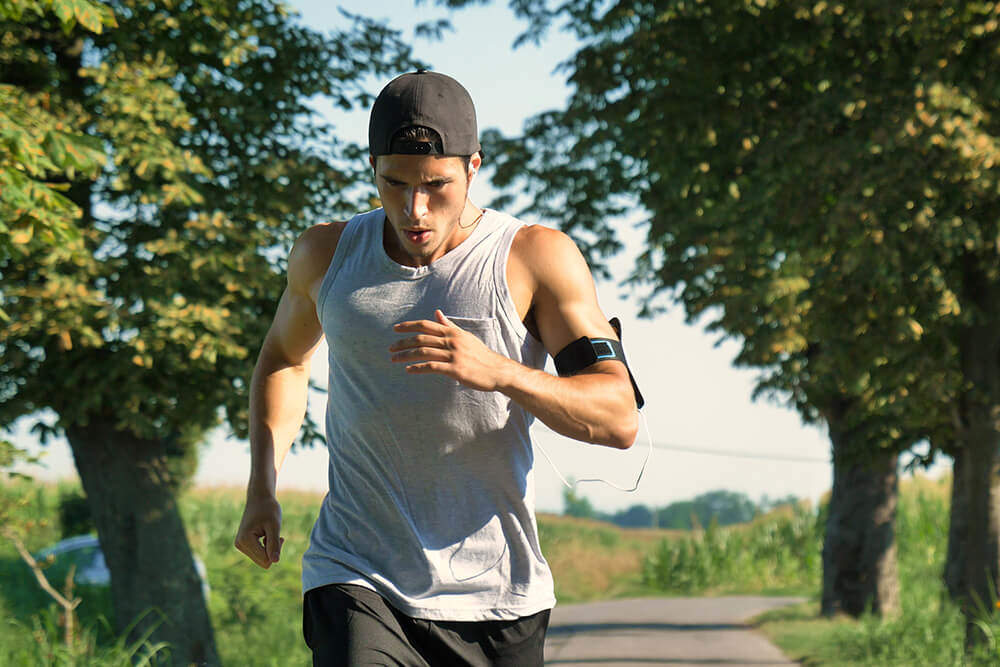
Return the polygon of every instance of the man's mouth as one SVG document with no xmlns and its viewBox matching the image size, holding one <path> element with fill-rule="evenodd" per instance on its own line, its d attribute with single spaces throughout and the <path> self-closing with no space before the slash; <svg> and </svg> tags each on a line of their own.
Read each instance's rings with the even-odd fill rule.
<svg viewBox="0 0 1000 667">
<path fill-rule="evenodd" d="M 406 236 L 412 243 L 419 244 L 423 243 L 428 240 L 431 232 L 431 230 L 404 230 Z"/>
</svg>

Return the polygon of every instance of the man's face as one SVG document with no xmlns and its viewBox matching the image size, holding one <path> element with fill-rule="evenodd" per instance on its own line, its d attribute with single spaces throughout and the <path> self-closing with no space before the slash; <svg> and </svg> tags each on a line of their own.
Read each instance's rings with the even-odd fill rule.
<svg viewBox="0 0 1000 667">
<path fill-rule="evenodd" d="M 460 228 L 459 223 L 465 211 L 471 173 L 465 169 L 464 159 L 457 157 L 410 155 L 384 155 L 371 160 L 375 171 L 376 184 L 387 219 L 386 249 L 397 261 L 414 266 L 423 266 L 431 263 L 459 244 L 470 233 Z M 469 167 L 477 170 L 481 159 L 476 154 Z"/>
</svg>

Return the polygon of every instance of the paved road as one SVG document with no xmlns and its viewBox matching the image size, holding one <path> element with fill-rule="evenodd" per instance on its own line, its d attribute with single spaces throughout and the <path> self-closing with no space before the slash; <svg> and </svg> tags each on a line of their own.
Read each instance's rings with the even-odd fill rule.
<svg viewBox="0 0 1000 667">
<path fill-rule="evenodd" d="M 713 598 L 669 598 L 620 600 L 572 605 L 558 605 L 552 612 L 545 650 L 546 665 L 601 665 L 607 667 L 634 667 L 638 665 L 668 665 L 672 666 L 795 665 L 764 637 L 746 624 L 749 619 L 767 610 L 803 601 L 803 598 L 734 596 Z"/>
</svg>

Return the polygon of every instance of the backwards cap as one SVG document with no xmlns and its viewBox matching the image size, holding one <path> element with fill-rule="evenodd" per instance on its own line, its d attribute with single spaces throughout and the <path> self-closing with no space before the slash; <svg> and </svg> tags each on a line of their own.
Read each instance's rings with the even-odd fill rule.
<svg viewBox="0 0 1000 667">
<path fill-rule="evenodd" d="M 482 150 L 479 142 L 475 109 L 470 94 L 458 81 L 443 74 L 422 70 L 396 77 L 380 92 L 372 107 L 369 126 L 369 146 L 372 157 L 391 153 L 414 154 L 434 154 L 438 152 L 428 142 L 410 142 L 392 151 L 390 147 L 393 136 L 402 129 L 412 126 L 423 126 L 438 132 L 442 141 L 442 156 L 468 156 Z"/>
</svg>

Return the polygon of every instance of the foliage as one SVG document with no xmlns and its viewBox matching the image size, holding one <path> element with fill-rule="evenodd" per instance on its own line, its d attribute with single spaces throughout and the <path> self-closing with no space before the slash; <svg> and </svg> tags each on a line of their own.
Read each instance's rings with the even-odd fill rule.
<svg viewBox="0 0 1000 667">
<path fill-rule="evenodd" d="M 742 493 L 724 490 L 709 491 L 689 500 L 677 501 L 660 508 L 652 508 L 638 503 L 616 513 L 607 513 L 596 510 L 587 498 L 574 490 L 566 489 L 563 493 L 564 515 L 606 521 L 624 528 L 662 528 L 678 530 L 689 530 L 706 526 L 713 522 L 720 526 L 725 526 L 749 522 L 760 515 L 783 506 L 795 506 L 800 503 L 794 496 L 770 500 L 765 496 L 758 504 Z"/>
<path fill-rule="evenodd" d="M 52 109 L 53 98 L 48 91 L 32 90 L 13 78 L 0 83 L 0 189 L 5 193 L 0 202 L 0 259 L 23 255 L 44 246 L 66 246 L 69 253 L 83 253 L 79 230 L 75 224 L 82 214 L 79 207 L 63 194 L 66 179 L 72 180 L 77 174 L 95 178 L 106 157 L 100 140 L 74 130 L 76 117 L 72 114 L 63 115 Z M 99 34 L 106 28 L 117 25 L 109 6 L 88 0 L 10 0 L 0 3 L 0 20 L 18 23 L 52 14 L 58 19 L 59 26 L 68 33 L 78 25 L 84 30 Z M 12 59 L 6 54 L 0 61 L 9 68 Z M 8 320 L 6 313 L 0 307 L 0 319 Z M 13 44 L 5 39 L 5 49 Z M 39 67 L 38 59 L 31 64 Z"/>
<path fill-rule="evenodd" d="M 692 500 L 672 503 L 656 512 L 656 525 L 663 528 L 686 529 L 707 526 L 713 522 L 723 526 L 749 522 L 761 513 L 765 508 L 759 507 L 744 494 L 720 489 L 701 494 Z"/>
<path fill-rule="evenodd" d="M 705 530 L 685 536 L 661 540 L 658 549 L 645 560 L 643 568 L 643 583 L 650 588 L 674 594 L 690 594 L 725 588 L 732 589 L 747 585 L 760 589 L 788 586 L 804 591 L 813 590 L 818 586 L 821 568 L 822 528 L 815 513 L 801 505 L 792 511 L 770 515 L 749 525 L 724 529 L 715 521 L 710 522 Z"/>
<path fill-rule="evenodd" d="M 369 19 L 345 14 L 343 29 L 324 37 L 296 23 L 283 4 L 269 0 L 142 3 L 124 1 L 111 3 L 65 2 L 5 3 L 0 25 L 3 96 L 0 133 L 8 148 L 0 153 L 3 178 L 20 179 L 0 213 L 4 241 L 18 252 L 0 256 L 0 297 L 9 322 L 0 331 L 0 424 L 49 406 L 60 416 L 56 429 L 100 415 L 141 436 L 167 438 L 181 454 L 218 422 L 221 407 L 233 432 L 246 435 L 248 375 L 282 286 L 283 261 L 292 241 L 305 227 L 368 206 L 371 193 L 361 147 L 343 142 L 310 108 L 310 100 L 324 96 L 343 109 L 370 104 L 365 77 L 387 75 L 414 63 L 398 34 Z M 312 442 L 321 436 L 311 420 L 301 439 Z M 107 19 L 98 33 L 87 6 Z M 52 392 L 53 386 L 87 388 L 79 392 Z M 59 22 L 70 6 L 76 23 Z M 43 437 L 52 431 L 39 423 Z"/>
<path fill-rule="evenodd" d="M 577 493 L 575 489 L 567 488 L 563 490 L 564 515 L 582 518 L 598 518 L 598 513 L 587 498 Z"/>
<path fill-rule="evenodd" d="M 58 520 L 62 538 L 97 532 L 87 498 L 82 492 L 69 491 L 60 494 L 58 506 Z"/>
<path fill-rule="evenodd" d="M 62 623 L 64 627 L 64 644 L 67 649 L 71 648 L 76 640 L 76 608 L 82 600 L 73 596 L 73 569 L 67 577 L 64 591 L 59 591 L 53 586 L 50 579 L 43 570 L 44 563 L 40 563 L 28 551 L 25 545 L 25 533 L 33 530 L 38 523 L 45 524 L 31 517 L 30 513 L 24 514 L 30 502 L 25 498 L 8 493 L 0 494 L 0 537 L 12 546 L 20 559 L 31 571 L 34 581 L 54 600 L 63 608 Z M 5 483 L 29 481 L 31 477 L 12 471 L 15 465 L 21 463 L 37 463 L 39 457 L 31 455 L 4 439 L 0 444 L 0 475 Z"/>
<path fill-rule="evenodd" d="M 933 443 L 953 443 L 953 400 L 963 388 L 955 331 L 986 314 L 981 283 L 995 281 L 1000 144 L 995 122 L 997 77 L 991 59 L 997 37 L 996 3 L 922 4 L 775 2 L 598 3 L 574 0 L 560 3 L 513 3 L 537 33 L 561 16 L 585 45 L 563 66 L 575 91 L 566 109 L 547 112 L 529 121 L 519 139 L 490 135 L 488 149 L 497 164 L 495 183 L 533 194 L 529 209 L 587 239 L 592 256 L 613 250 L 611 216 L 624 200 L 638 201 L 647 212 L 647 244 L 630 282 L 653 288 L 644 300 L 646 315 L 660 311 L 659 296 L 667 292 L 683 303 L 691 319 L 711 313 L 710 328 L 744 342 L 737 362 L 764 369 L 757 391 L 787 398 L 808 420 L 831 419 L 831 412 L 874 445 L 900 450 L 926 437 Z"/>
</svg>

